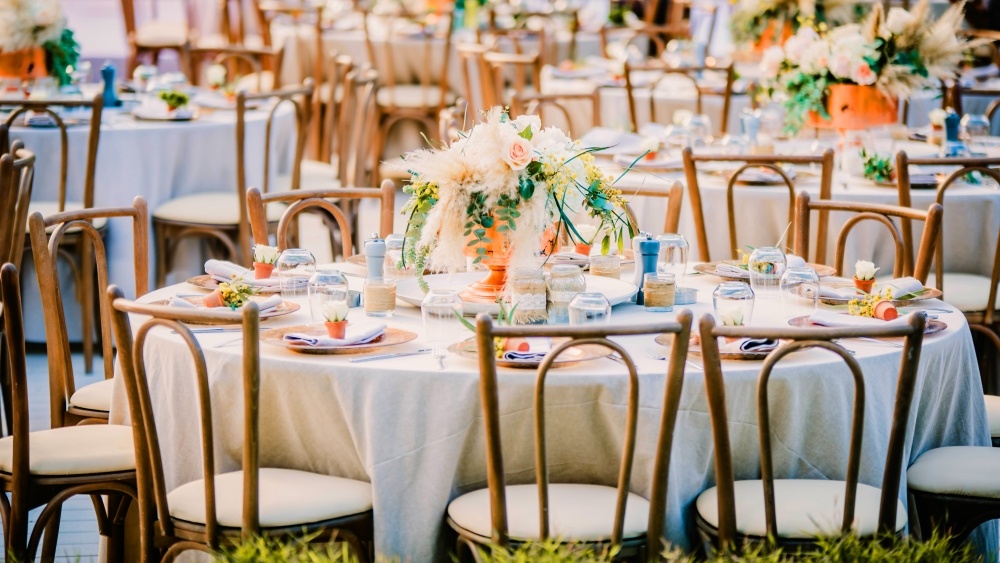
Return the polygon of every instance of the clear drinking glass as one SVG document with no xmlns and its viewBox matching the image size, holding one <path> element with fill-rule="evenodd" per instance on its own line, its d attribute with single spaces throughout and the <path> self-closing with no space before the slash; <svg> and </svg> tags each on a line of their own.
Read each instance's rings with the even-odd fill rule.
<svg viewBox="0 0 1000 563">
<path fill-rule="evenodd" d="M 748 267 L 750 278 L 750 284 L 756 296 L 763 299 L 779 299 L 779 289 L 780 279 L 786 267 L 786 256 L 778 247 L 760 247 L 755 249 L 750 256 L 748 263 Z"/>
<path fill-rule="evenodd" d="M 789 267 L 782 275 L 780 281 L 780 290 L 784 315 L 788 318 L 813 315 L 818 307 L 818 301 L 820 280 L 814 269 L 807 267 Z"/>
<path fill-rule="evenodd" d="M 302 297 L 308 294 L 308 282 L 310 278 L 316 271 L 316 260 L 312 253 L 307 250 L 298 248 L 284 250 L 279 256 L 275 266 L 280 283 L 282 297 Z"/>
<path fill-rule="evenodd" d="M 674 233 L 666 233 L 657 237 L 660 247 L 657 267 L 657 271 L 661 273 L 669 273 L 674 275 L 678 286 L 682 286 L 685 280 L 689 251 L 689 246 L 687 241 L 682 235 Z"/>
<path fill-rule="evenodd" d="M 744 282 L 731 281 L 722 283 L 713 291 L 713 306 L 717 323 L 726 326 L 749 326 L 753 313 L 755 298 L 754 292 L 750 286 Z"/>
<path fill-rule="evenodd" d="M 603 294 L 594 292 L 578 293 L 572 300 L 569 305 L 569 324 L 575 326 L 589 324 L 606 324 L 610 323 L 612 305 Z"/>
<path fill-rule="evenodd" d="M 404 241 L 404 235 L 398 234 L 391 234 L 385 237 L 386 250 L 385 259 L 385 277 L 398 278 L 404 276 L 404 271 L 400 267 L 402 260 Z"/>
<path fill-rule="evenodd" d="M 965 114 L 962 118 L 960 124 L 962 135 L 968 143 L 982 143 L 985 137 L 986 141 L 991 135 L 991 124 L 988 118 L 982 114 Z"/>
<path fill-rule="evenodd" d="M 650 272 L 643 275 L 643 290 L 644 306 L 646 311 L 655 312 L 668 312 L 673 311 L 675 301 L 676 283 L 674 274 Z"/>
<path fill-rule="evenodd" d="M 699 114 L 692 117 L 688 127 L 691 135 L 691 147 L 701 147 L 711 145 L 713 141 L 713 133 L 711 120 L 707 114 Z"/>
<path fill-rule="evenodd" d="M 431 345 L 433 356 L 437 359 L 439 368 L 443 370 L 443 361 L 449 344 L 460 334 L 462 329 L 459 319 L 463 314 L 463 302 L 457 291 L 442 289 L 431 289 L 421 302 L 421 311 L 426 340 Z"/>
<path fill-rule="evenodd" d="M 314 322 L 324 322 L 323 307 L 324 303 L 332 301 L 337 302 L 343 302 L 349 306 L 349 286 L 347 280 L 339 270 L 326 268 L 320 268 L 309 279 L 307 289 L 308 293 L 311 317 Z"/>
</svg>

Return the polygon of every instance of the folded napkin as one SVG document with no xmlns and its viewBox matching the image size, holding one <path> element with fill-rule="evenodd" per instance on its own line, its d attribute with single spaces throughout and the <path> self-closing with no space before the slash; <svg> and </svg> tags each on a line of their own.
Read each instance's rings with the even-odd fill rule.
<svg viewBox="0 0 1000 563">
<path fill-rule="evenodd" d="M 836 299 L 852 299 L 863 294 L 861 291 L 855 287 L 847 287 L 837 288 L 821 284 L 819 291 L 819 298 Z M 810 286 L 805 290 L 808 292 L 813 288 Z"/>
<path fill-rule="evenodd" d="M 245 283 L 254 287 L 276 287 L 280 286 L 280 279 L 275 277 L 264 279 L 255 279 L 252 270 L 229 261 L 217 260 L 212 259 L 205 262 L 205 272 L 210 275 L 217 281 L 228 282 L 232 280 L 232 276 L 235 275 L 242 278 Z"/>
<path fill-rule="evenodd" d="M 800 256 L 791 254 L 786 254 L 786 267 L 806 267 L 806 263 L 804 259 Z"/>
<path fill-rule="evenodd" d="M 197 309 L 199 307 L 184 298 L 185 297 L 177 296 L 173 296 L 168 299 L 166 305 L 171 306 L 185 308 Z"/>
<path fill-rule="evenodd" d="M 273 295 L 262 301 L 256 301 L 260 312 L 263 313 L 277 308 L 282 303 L 282 299 L 281 295 Z"/>
<path fill-rule="evenodd" d="M 736 265 L 727 263 L 718 263 L 716 266 L 716 272 L 725 276 L 740 277 L 749 277 L 749 272 L 746 270 Z"/>
<path fill-rule="evenodd" d="M 769 352 L 777 348 L 779 344 L 777 340 L 757 338 L 739 338 L 729 342 L 725 342 L 720 348 L 721 352 L 729 353 L 750 352 Z"/>
<path fill-rule="evenodd" d="M 346 346 L 369 343 L 384 334 L 386 327 L 385 323 L 373 325 L 365 324 L 354 325 L 348 324 L 344 339 L 336 339 L 327 337 L 297 333 L 289 333 L 284 335 L 283 340 L 290 344 L 300 346 Z"/>
<path fill-rule="evenodd" d="M 881 283 L 881 287 L 891 287 L 893 297 L 897 298 L 901 296 L 922 292 L 925 286 L 918 280 L 912 277 L 904 277 Z"/>
<path fill-rule="evenodd" d="M 541 362 L 551 349 L 551 340 L 548 338 L 524 338 L 528 345 L 528 351 L 508 351 L 504 353 L 503 359 L 510 361 L 534 361 Z"/>
<path fill-rule="evenodd" d="M 832 311 L 817 311 L 810 316 L 809 320 L 814 324 L 829 327 L 872 327 L 885 326 L 893 324 L 904 324 L 909 321 L 903 320 L 906 316 L 901 316 L 892 321 L 885 321 L 874 318 L 849 315 Z"/>
<path fill-rule="evenodd" d="M 58 124 L 53 116 L 45 112 L 28 111 L 25 115 L 25 124 L 30 127 L 54 127 Z"/>
</svg>

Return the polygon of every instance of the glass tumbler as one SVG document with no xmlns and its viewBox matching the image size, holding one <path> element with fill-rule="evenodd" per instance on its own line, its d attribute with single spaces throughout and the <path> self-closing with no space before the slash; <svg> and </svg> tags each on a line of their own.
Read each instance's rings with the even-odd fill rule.
<svg viewBox="0 0 1000 563">
<path fill-rule="evenodd" d="M 750 286 L 744 282 L 731 281 L 722 283 L 713 291 L 713 305 L 717 323 L 726 326 L 749 326 L 752 317 L 755 299 L 754 292 Z"/>
<path fill-rule="evenodd" d="M 421 313 L 426 338 L 432 349 L 432 354 L 437 360 L 440 368 L 443 368 L 443 361 L 447 351 L 447 346 L 461 336 L 462 327 L 459 319 L 463 314 L 463 302 L 457 291 L 442 289 L 431 289 L 421 302 Z"/>
<path fill-rule="evenodd" d="M 323 314 L 323 305 L 328 301 L 343 302 L 349 306 L 349 286 L 346 278 L 338 269 L 320 268 L 308 280 L 308 293 L 311 317 L 314 322 L 322 322 L 326 320 Z"/>
<path fill-rule="evenodd" d="M 784 315 L 788 318 L 803 316 L 811 316 L 818 309 L 818 303 L 820 280 L 814 269 L 807 267 L 789 267 L 783 274 L 780 280 L 780 290 Z"/>
<path fill-rule="evenodd" d="M 644 306 L 646 311 L 653 312 L 668 312 L 673 311 L 675 300 L 676 283 L 674 274 L 650 272 L 643 275 L 643 286 Z"/>
<path fill-rule="evenodd" d="M 962 117 L 960 124 L 960 129 L 966 141 L 973 144 L 983 142 L 984 140 L 988 141 L 991 134 L 991 124 L 988 118 L 982 114 L 967 114 Z"/>
<path fill-rule="evenodd" d="M 612 305 L 603 294 L 594 292 L 578 293 L 572 300 L 569 305 L 568 312 L 570 325 L 574 326 L 590 324 L 606 324 L 610 323 Z"/>
<path fill-rule="evenodd" d="M 660 247 L 657 267 L 657 271 L 661 273 L 669 273 L 674 275 L 678 286 L 683 285 L 686 275 L 689 251 L 689 246 L 687 241 L 682 235 L 673 233 L 666 233 L 657 237 Z"/>
<path fill-rule="evenodd" d="M 786 256 L 778 247 L 758 247 L 752 252 L 747 263 L 750 277 L 750 285 L 755 295 L 762 299 L 778 299 L 780 294 L 779 288 L 780 284 L 780 279 L 786 267 Z"/>
<path fill-rule="evenodd" d="M 405 275 L 402 263 L 404 240 L 404 236 L 400 234 L 391 234 L 385 237 L 386 252 L 385 259 L 385 276 L 392 278 L 399 278 Z"/>
<path fill-rule="evenodd" d="M 304 249 L 297 248 L 284 250 L 279 256 L 275 266 L 279 280 L 282 297 L 305 297 L 308 292 L 308 282 L 310 278 L 316 271 L 316 260 L 312 253 Z"/>
</svg>

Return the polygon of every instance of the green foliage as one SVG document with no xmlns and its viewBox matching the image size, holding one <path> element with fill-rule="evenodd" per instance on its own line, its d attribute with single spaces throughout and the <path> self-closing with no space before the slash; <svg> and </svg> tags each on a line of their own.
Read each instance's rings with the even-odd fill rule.
<svg viewBox="0 0 1000 563">
<path fill-rule="evenodd" d="M 793 135 L 804 126 L 806 117 L 810 111 L 816 112 L 822 117 L 826 119 L 830 117 L 826 108 L 826 99 L 829 82 L 826 73 L 818 76 L 808 75 L 801 72 L 795 72 L 784 84 L 784 89 L 788 96 L 787 100 L 783 104 L 786 111 L 785 126 L 785 132 Z"/>
<path fill-rule="evenodd" d="M 50 75 L 56 79 L 61 87 L 71 83 L 71 74 L 77 66 L 80 56 L 80 46 L 75 39 L 73 32 L 66 27 L 58 39 L 48 41 L 42 45 L 46 53 L 47 62 L 51 65 L 49 69 Z"/>
<path fill-rule="evenodd" d="M 895 172 L 891 157 L 887 157 L 881 156 L 876 153 L 869 153 L 862 147 L 860 154 L 863 160 L 864 174 L 864 178 L 877 182 L 891 182 L 894 178 Z"/>
<path fill-rule="evenodd" d="M 169 91 L 164 91 L 159 93 L 158 97 L 167 104 L 167 105 L 172 111 L 186 106 L 190 100 L 189 96 L 184 92 L 176 90 L 171 90 Z"/>
<path fill-rule="evenodd" d="M 611 563 L 618 551 L 607 548 L 597 548 L 583 544 L 560 543 L 557 539 L 550 539 L 543 542 L 528 543 L 506 549 L 502 548 L 479 549 L 479 560 L 485 563 L 580 563 L 584 562 L 593 563 Z"/>
</svg>

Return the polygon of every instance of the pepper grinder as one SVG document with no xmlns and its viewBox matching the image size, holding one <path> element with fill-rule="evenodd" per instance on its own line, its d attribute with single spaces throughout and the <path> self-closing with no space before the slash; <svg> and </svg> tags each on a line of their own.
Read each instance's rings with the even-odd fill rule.
<svg viewBox="0 0 1000 563">
<path fill-rule="evenodd" d="M 959 138 L 960 116 L 954 111 L 949 109 L 945 119 L 944 130 L 945 128 L 945 140 L 942 144 L 940 155 L 943 157 L 956 157 L 969 156 L 969 151 L 965 144 Z"/>
<path fill-rule="evenodd" d="M 115 68 L 109 63 L 105 63 L 101 70 L 101 73 L 104 84 L 103 95 L 103 107 L 116 107 L 121 106 L 121 102 L 117 97 L 115 89 Z"/>
<path fill-rule="evenodd" d="M 370 239 L 366 240 L 364 244 L 364 252 L 368 269 L 368 274 L 367 279 L 370 281 L 381 281 L 384 277 L 384 272 L 386 249 L 386 245 L 384 240 L 379 238 L 378 233 L 373 233 Z"/>
<path fill-rule="evenodd" d="M 657 270 L 657 262 L 660 246 L 659 242 L 652 237 L 651 233 L 645 232 L 640 232 L 637 236 L 633 238 L 632 247 L 635 258 L 635 274 L 633 282 L 639 289 L 635 297 L 635 303 L 638 305 L 644 305 L 644 296 L 642 287 L 645 273 L 655 273 Z"/>
</svg>

